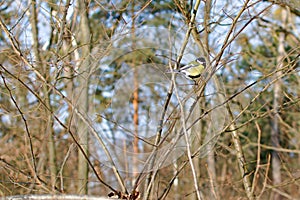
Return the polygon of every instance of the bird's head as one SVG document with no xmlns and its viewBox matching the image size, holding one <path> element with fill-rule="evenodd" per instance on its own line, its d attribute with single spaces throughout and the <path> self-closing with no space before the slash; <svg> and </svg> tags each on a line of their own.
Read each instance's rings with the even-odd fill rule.
<svg viewBox="0 0 300 200">
<path fill-rule="evenodd" d="M 206 61 L 204 57 L 200 57 L 196 59 L 197 62 L 205 67 L 206 67 Z"/>
</svg>

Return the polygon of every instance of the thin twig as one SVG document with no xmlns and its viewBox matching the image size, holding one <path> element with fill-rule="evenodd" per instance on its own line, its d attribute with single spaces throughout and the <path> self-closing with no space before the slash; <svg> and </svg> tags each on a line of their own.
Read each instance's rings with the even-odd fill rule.
<svg viewBox="0 0 300 200">
<path fill-rule="evenodd" d="M 214 197 L 214 199 L 219 199 L 217 195 L 215 183 L 215 179 L 214 181 L 215 178 L 212 173 L 208 166 L 207 165 L 206 163 L 206 168 L 209 176 L 209 180 L 212 193 Z"/>
<path fill-rule="evenodd" d="M 263 194 L 266 188 L 268 179 L 269 170 L 271 165 L 270 164 L 271 160 L 271 156 L 272 155 L 268 154 L 267 159 L 267 168 L 265 174 L 264 182 L 263 183 L 263 187 L 260 193 L 257 197 L 257 199 L 261 199 L 261 197 Z"/>
<path fill-rule="evenodd" d="M 258 177 L 258 173 L 260 168 L 260 164 L 261 158 L 260 159 L 261 151 L 261 145 L 260 147 L 261 139 L 261 130 L 260 126 L 259 126 L 257 121 L 255 121 L 256 128 L 258 133 L 257 144 L 258 145 L 257 150 L 257 155 L 256 168 L 254 174 L 253 180 L 252 183 L 252 187 L 251 191 L 254 195 L 254 191 L 258 180 L 257 181 Z"/>
<path fill-rule="evenodd" d="M 190 150 L 191 146 L 189 139 L 186 126 L 185 111 L 185 110 L 179 95 L 177 86 L 175 83 L 175 78 L 173 75 L 174 87 L 175 94 L 178 100 L 180 106 L 181 116 L 182 126 L 184 134 L 184 138 L 185 138 L 187 154 L 191 169 L 193 177 L 194 185 L 196 191 L 197 197 L 197 199 L 201 200 L 202 199 L 200 193 L 199 187 L 198 185 L 197 176 L 193 162 L 192 157 L 191 148 Z"/>
</svg>

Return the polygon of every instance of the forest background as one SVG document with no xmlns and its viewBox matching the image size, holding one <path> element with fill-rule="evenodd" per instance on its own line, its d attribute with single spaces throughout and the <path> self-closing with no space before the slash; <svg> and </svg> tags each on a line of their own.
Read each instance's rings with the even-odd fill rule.
<svg viewBox="0 0 300 200">
<path fill-rule="evenodd" d="M 113 195 L 129 199 L 185 199 L 299 199 L 300 156 L 300 88 L 299 60 L 300 52 L 300 5 L 297 0 L 267 1 L 257 0 L 231 1 L 205 0 L 152 0 L 144 1 L 124 0 L 88 1 L 84 0 L 70 1 L 7 0 L 0 2 L 0 158 L 0 196 L 23 194 L 82 194 L 102 196 Z M 207 60 L 206 69 L 196 84 L 180 75 L 167 72 L 201 56 Z"/>
</svg>

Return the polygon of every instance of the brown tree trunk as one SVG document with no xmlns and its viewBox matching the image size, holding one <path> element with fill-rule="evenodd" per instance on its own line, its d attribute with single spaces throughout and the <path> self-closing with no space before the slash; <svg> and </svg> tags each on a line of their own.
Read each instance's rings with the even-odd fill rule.
<svg viewBox="0 0 300 200">
<path fill-rule="evenodd" d="M 133 73 L 134 73 L 133 80 L 134 84 L 133 101 L 134 116 L 133 114 L 134 133 L 133 144 L 133 153 L 134 151 L 133 160 L 133 176 L 132 185 L 134 185 L 135 181 L 135 179 L 138 175 L 138 155 L 139 151 L 138 146 L 138 141 L 139 141 L 138 137 L 139 131 L 138 133 L 139 117 L 139 112 L 138 114 L 139 108 L 139 90 L 138 92 L 139 85 L 137 63 L 135 56 L 132 61 Z M 132 37 L 132 50 L 136 50 L 136 44 L 135 25 L 135 4 L 133 0 L 131 9 L 132 19 L 131 35 Z"/>
</svg>

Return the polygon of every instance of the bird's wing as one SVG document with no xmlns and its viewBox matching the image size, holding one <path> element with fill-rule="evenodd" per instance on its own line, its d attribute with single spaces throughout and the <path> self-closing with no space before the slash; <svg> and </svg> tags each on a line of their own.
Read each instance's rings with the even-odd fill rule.
<svg viewBox="0 0 300 200">
<path fill-rule="evenodd" d="M 186 70 L 190 68 L 197 66 L 196 65 L 192 63 L 192 64 L 185 65 L 185 66 L 179 69 L 181 71 Z"/>
</svg>

